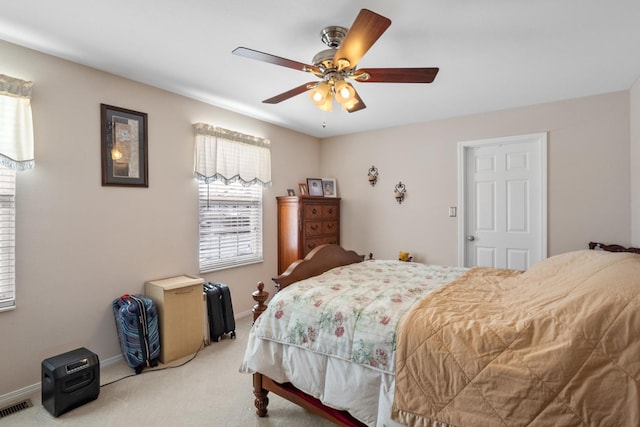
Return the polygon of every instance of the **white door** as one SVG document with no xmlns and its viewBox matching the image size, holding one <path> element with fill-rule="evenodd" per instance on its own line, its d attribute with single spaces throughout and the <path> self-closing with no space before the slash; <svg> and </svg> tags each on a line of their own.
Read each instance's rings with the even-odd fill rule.
<svg viewBox="0 0 640 427">
<path fill-rule="evenodd" d="M 525 270 L 535 263 L 546 258 L 547 235 L 546 188 L 546 133 L 461 142 L 459 146 L 459 212 L 459 248 L 460 266 L 481 266 Z"/>
</svg>

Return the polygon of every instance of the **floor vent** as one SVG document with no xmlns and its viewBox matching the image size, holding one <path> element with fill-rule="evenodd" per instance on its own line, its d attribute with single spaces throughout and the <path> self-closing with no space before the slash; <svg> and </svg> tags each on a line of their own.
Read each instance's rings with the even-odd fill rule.
<svg viewBox="0 0 640 427">
<path fill-rule="evenodd" d="M 0 409 L 0 419 L 8 416 L 33 406 L 33 405 L 30 399 L 22 401 L 7 407 Z"/>
</svg>

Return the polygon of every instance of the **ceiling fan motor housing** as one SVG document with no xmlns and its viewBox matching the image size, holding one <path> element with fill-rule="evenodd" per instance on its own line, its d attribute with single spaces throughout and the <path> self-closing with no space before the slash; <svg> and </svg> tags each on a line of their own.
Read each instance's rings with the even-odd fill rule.
<svg viewBox="0 0 640 427">
<path fill-rule="evenodd" d="M 313 57 L 312 64 L 325 70 L 330 70 L 335 68 L 334 62 L 333 62 L 336 51 L 336 49 L 332 48 L 330 49 L 326 49 L 319 52 Z"/>
<path fill-rule="evenodd" d="M 335 49 L 338 48 L 344 39 L 349 29 L 339 26 L 329 26 L 322 29 L 320 34 L 322 42 L 331 48 Z"/>
</svg>

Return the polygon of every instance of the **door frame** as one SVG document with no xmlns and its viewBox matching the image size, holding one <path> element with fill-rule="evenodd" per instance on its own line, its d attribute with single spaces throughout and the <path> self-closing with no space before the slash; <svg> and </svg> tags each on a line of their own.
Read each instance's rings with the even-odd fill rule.
<svg viewBox="0 0 640 427">
<path fill-rule="evenodd" d="M 467 217 L 466 206 L 467 190 L 466 186 L 467 178 L 467 167 L 466 154 L 469 149 L 481 146 L 492 145 L 514 144 L 526 142 L 531 142 L 531 139 L 535 139 L 539 150 L 540 158 L 540 183 L 541 193 L 540 207 L 541 211 L 539 228 L 540 232 L 539 238 L 541 245 L 541 259 L 547 258 L 547 231 L 548 227 L 547 190 L 547 132 L 536 133 L 458 142 L 457 152 L 458 170 L 458 266 L 464 266 L 466 261 L 466 250 L 465 250 L 467 230 Z"/>
</svg>

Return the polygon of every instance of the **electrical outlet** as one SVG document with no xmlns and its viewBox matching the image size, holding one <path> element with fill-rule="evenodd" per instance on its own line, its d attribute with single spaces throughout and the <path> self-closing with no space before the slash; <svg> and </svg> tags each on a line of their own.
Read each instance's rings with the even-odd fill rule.
<svg viewBox="0 0 640 427">
<path fill-rule="evenodd" d="M 456 217 L 457 215 L 457 208 L 455 207 L 449 207 L 449 217 Z"/>
</svg>

